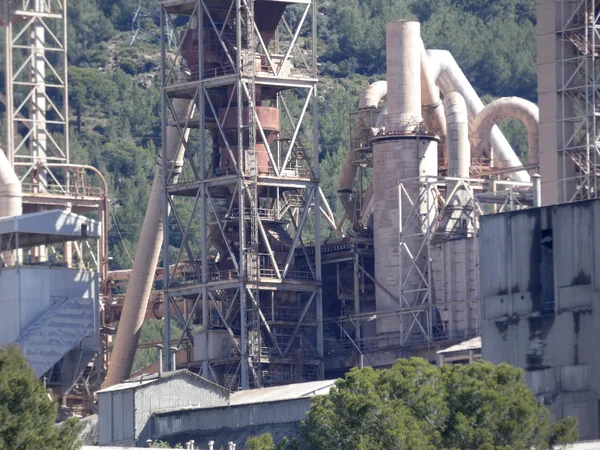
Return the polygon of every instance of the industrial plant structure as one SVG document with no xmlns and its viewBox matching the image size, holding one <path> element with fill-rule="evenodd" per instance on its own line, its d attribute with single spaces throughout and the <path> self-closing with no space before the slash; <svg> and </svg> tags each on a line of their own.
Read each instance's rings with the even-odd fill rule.
<svg viewBox="0 0 600 450">
<path fill-rule="evenodd" d="M 91 412 L 93 404 L 92 393 L 99 385 L 105 361 L 100 335 L 101 310 L 99 300 L 107 270 L 106 212 L 107 188 L 102 174 L 94 167 L 70 164 L 67 56 L 67 0 L 13 0 L 2 2 L 0 25 L 4 33 L 3 72 L 6 83 L 0 98 L 5 110 L 4 119 L 6 142 L 0 145 L 0 268 L 1 304 L 6 312 L 0 321 L 0 347 L 17 342 L 39 377 L 43 378 L 52 395 L 82 414 Z"/>
<path fill-rule="evenodd" d="M 159 244 L 163 243 L 163 276 L 166 347 L 187 348 L 187 367 L 228 388 L 246 388 L 309 381 L 339 374 L 356 365 L 389 366 L 399 357 L 418 355 L 436 361 L 436 349 L 479 335 L 477 229 L 480 214 L 531 206 L 535 198 L 529 173 L 537 167 L 538 114 L 536 106 L 519 98 L 500 99 L 485 107 L 448 51 L 425 51 L 417 22 L 398 21 L 388 25 L 388 78 L 369 87 L 359 101 L 359 111 L 351 116 L 350 148 L 339 180 L 339 196 L 346 216 L 338 225 L 319 187 L 317 140 L 316 4 L 313 0 L 297 1 L 256 0 L 219 2 L 170 0 L 161 3 L 162 27 L 178 30 L 175 56 L 167 55 L 167 43 L 163 40 L 163 148 L 142 232 L 143 247 L 138 248 L 105 386 L 124 381 L 129 375 L 159 256 Z M 520 118 L 529 130 L 530 164 L 525 168 L 494 124 L 506 117 Z M 169 333 L 171 316 L 186 331 L 175 343 Z M 170 235 L 174 232 L 182 236 L 178 250 L 169 252 Z M 178 229 L 161 228 L 171 213 Z M 335 236 L 322 242 L 321 223 Z M 290 108 L 292 93 L 299 108 Z"/>
<path fill-rule="evenodd" d="M 66 0 L 3 1 L 2 25 L 5 33 L 6 89 L 0 99 L 6 105 L 7 141 L 0 155 L 0 242 L 4 269 L 0 271 L 0 286 L 23 283 L 30 267 L 38 281 L 0 302 L 19 316 L 19 325 L 9 327 L 0 319 L 0 345 L 19 343 L 39 374 L 65 403 L 79 395 L 88 410 L 94 387 L 89 384 L 94 372 L 107 390 L 129 378 L 144 319 L 164 316 L 166 371 L 184 367 L 231 391 L 335 378 L 354 366 L 390 367 L 398 357 L 421 356 L 435 363 L 438 350 L 452 348 L 469 361 L 478 358 L 472 346 L 452 346 L 479 336 L 482 327 L 499 326 L 487 313 L 489 292 L 480 292 L 480 274 L 508 264 L 513 256 L 481 252 L 480 223 L 510 220 L 481 216 L 597 197 L 597 48 L 599 3 L 591 0 L 538 0 L 540 118 L 537 106 L 521 98 L 500 98 L 485 106 L 449 52 L 425 49 L 417 21 L 394 21 L 387 25 L 387 80 L 374 83 L 357 99 L 358 110 L 351 115 L 347 154 L 337 184 L 343 217 L 337 221 L 320 187 L 318 137 L 317 0 L 165 0 L 160 2 L 162 146 L 132 270 L 107 272 L 106 185 L 94 167 L 72 165 L 69 158 Z M 81 327 L 49 352 L 39 366 L 33 349 L 42 337 L 62 329 L 61 314 L 74 308 L 81 312 Z M 522 163 L 496 125 L 508 117 L 522 120 L 528 131 L 529 160 Z M 524 243 L 520 251 L 534 253 L 527 239 L 534 225 L 509 238 Z M 45 271 L 58 270 L 67 279 L 56 292 Z M 113 296 L 110 283 L 128 283 L 125 296 Z M 185 330 L 179 339 L 171 335 L 172 320 Z M 492 359 L 522 363 L 506 353 Z M 532 218 L 536 211 L 501 217 Z M 512 292 L 514 286 L 508 282 L 496 291 Z M 486 359 L 486 336 L 496 336 L 483 331 L 483 355 Z M 169 352 L 184 356 L 174 364 Z M 119 322 L 115 337 L 108 325 Z M 519 346 L 518 332 L 508 344 Z"/>
</svg>

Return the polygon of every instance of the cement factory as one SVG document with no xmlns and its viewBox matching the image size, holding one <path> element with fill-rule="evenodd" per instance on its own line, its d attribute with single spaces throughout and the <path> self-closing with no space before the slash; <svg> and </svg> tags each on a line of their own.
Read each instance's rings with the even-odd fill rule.
<svg viewBox="0 0 600 450">
<path fill-rule="evenodd" d="M 199 430 L 213 435 L 231 419 L 218 408 L 228 408 L 250 424 L 272 425 L 303 420 L 311 396 L 326 393 L 336 379 L 355 366 L 389 367 L 399 358 L 418 356 L 435 363 L 471 362 L 477 358 L 524 368 L 529 386 L 556 418 L 577 417 L 581 439 L 600 439 L 600 356 L 592 349 L 600 328 L 596 301 L 600 284 L 600 129 L 597 125 L 600 111 L 600 0 L 537 0 L 539 106 L 518 97 L 498 98 L 485 106 L 450 52 L 424 48 L 418 21 L 394 21 L 387 24 L 387 80 L 372 83 L 356 101 L 358 110 L 349 117 L 348 151 L 337 184 L 343 219 L 336 218 L 320 186 L 318 121 L 317 0 L 161 0 L 161 105 L 162 145 L 132 270 L 109 271 L 107 235 L 108 187 L 97 168 L 70 163 L 67 55 L 67 0 L 4 0 L 0 24 L 4 32 L 6 84 L 0 98 L 5 108 L 6 138 L 0 153 L 0 347 L 17 343 L 54 399 L 80 416 L 100 412 L 100 444 L 140 445 L 163 434 Z M 127 385 L 144 320 L 165 318 L 160 361 L 146 371 L 161 376 Z M 527 127 L 529 160 L 521 161 L 496 124 L 507 118 L 519 119 Z M 256 401 L 271 405 L 279 422 L 265 422 L 248 407 Z M 293 28 L 284 17 L 293 8 L 301 19 Z M 135 409 L 129 420 L 111 420 L 112 414 Z M 292 114 L 289 105 L 292 95 L 301 105 L 299 117 Z M 168 250 L 173 234 L 180 236 L 178 252 Z M 168 28 L 176 29 L 175 46 L 166 44 Z M 168 389 L 199 389 L 190 395 L 175 395 Z M 171 332 L 172 322 L 184 330 L 180 338 Z"/>
</svg>

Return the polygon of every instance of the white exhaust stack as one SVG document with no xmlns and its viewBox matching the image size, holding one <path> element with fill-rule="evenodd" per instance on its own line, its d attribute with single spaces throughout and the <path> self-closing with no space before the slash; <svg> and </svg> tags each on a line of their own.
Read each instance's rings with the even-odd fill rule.
<svg viewBox="0 0 600 450">
<path fill-rule="evenodd" d="M 421 47 L 420 30 L 420 23 L 411 21 L 397 21 L 387 24 L 386 44 L 388 94 L 387 98 L 388 108 L 388 131 L 411 131 L 411 126 L 421 121 L 421 76 L 420 63 L 421 59 L 420 52 Z"/>
<path fill-rule="evenodd" d="M 383 311 L 399 308 L 398 302 L 392 296 L 400 298 L 402 292 L 405 301 L 401 306 L 413 305 L 419 298 L 419 275 L 405 249 L 401 251 L 399 239 L 400 233 L 405 236 L 404 243 L 412 255 L 418 255 L 424 227 L 430 226 L 429 215 L 436 212 L 434 207 L 415 214 L 412 206 L 404 195 L 400 212 L 399 182 L 410 181 L 404 184 L 408 196 L 415 202 L 419 199 L 425 204 L 433 201 L 428 191 L 422 188 L 420 181 L 429 176 L 438 176 L 438 151 L 436 138 L 422 131 L 421 86 L 421 54 L 420 23 L 411 21 L 398 21 L 387 24 L 388 117 L 386 130 L 373 140 L 373 222 L 375 255 L 375 270 L 379 283 L 376 289 L 376 310 Z M 397 317 L 381 317 L 377 321 L 377 334 L 397 333 L 399 326 Z M 415 264 L 426 263 L 420 255 Z"/>
</svg>

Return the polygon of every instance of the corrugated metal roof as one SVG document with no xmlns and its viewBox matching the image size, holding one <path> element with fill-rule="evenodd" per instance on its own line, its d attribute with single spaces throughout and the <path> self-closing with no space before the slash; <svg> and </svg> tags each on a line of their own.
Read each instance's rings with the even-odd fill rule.
<svg viewBox="0 0 600 450">
<path fill-rule="evenodd" d="M 476 350 L 481 350 L 482 344 L 481 337 L 476 337 L 469 340 L 460 343 L 445 349 L 438 351 L 437 350 L 437 354 L 443 354 L 457 352 L 461 351 Z"/>
<path fill-rule="evenodd" d="M 142 380 L 129 380 L 122 383 L 111 386 L 98 391 L 96 393 L 105 393 L 137 388 L 159 381 L 155 374 L 149 376 L 154 378 Z"/>
<path fill-rule="evenodd" d="M 201 381 L 206 384 L 228 393 L 229 390 L 206 379 L 186 369 L 184 369 L 175 371 L 165 372 L 159 378 L 156 373 L 152 374 L 145 374 L 125 381 L 125 382 L 108 387 L 96 392 L 101 393 L 111 392 L 129 389 L 134 389 L 159 381 L 163 381 L 173 377 L 179 377 L 183 376 L 187 377 L 191 377 Z"/>
<path fill-rule="evenodd" d="M 326 395 L 337 380 L 324 380 L 320 381 L 302 383 L 276 387 L 239 391 L 231 394 L 230 403 L 232 406 L 237 405 L 259 403 L 279 401 L 297 399 L 310 397 L 316 395 Z"/>
</svg>

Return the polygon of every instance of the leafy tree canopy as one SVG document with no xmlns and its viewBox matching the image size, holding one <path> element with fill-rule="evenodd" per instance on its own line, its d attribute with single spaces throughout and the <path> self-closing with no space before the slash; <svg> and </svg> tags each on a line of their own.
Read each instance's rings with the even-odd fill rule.
<svg viewBox="0 0 600 450">
<path fill-rule="evenodd" d="M 50 400 L 46 391 L 17 347 L 10 347 L 0 351 L 0 450 L 40 450 L 75 450 L 81 447 L 78 441 L 79 424 L 75 419 L 71 419 L 58 426 L 55 423 L 57 416 L 57 404 Z"/>
<path fill-rule="evenodd" d="M 525 385 L 523 371 L 504 364 L 497 366 L 483 362 L 465 366 L 450 365 L 439 368 L 422 359 L 414 358 L 409 360 L 399 360 L 390 370 L 354 369 L 326 396 L 316 397 L 303 425 L 303 430 L 308 447 L 315 450 L 354 449 L 364 450 L 377 449 L 413 449 L 510 450 L 547 449 L 553 445 L 571 443 L 577 440 L 576 422 L 572 417 L 550 426 L 549 412 L 545 406 L 538 404 L 534 395 Z"/>
</svg>

